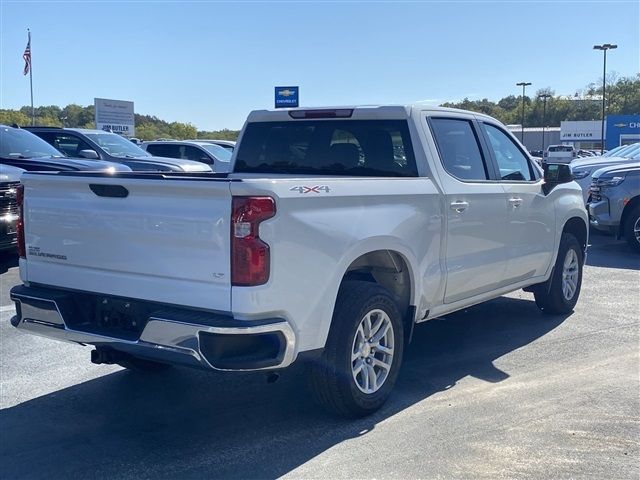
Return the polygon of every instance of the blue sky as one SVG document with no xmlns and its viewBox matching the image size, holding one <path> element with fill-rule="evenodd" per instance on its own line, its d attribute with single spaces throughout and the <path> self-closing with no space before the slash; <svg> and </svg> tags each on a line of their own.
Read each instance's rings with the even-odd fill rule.
<svg viewBox="0 0 640 480">
<path fill-rule="evenodd" d="M 595 43 L 617 43 L 620 48 L 608 54 L 608 69 L 626 77 L 640 72 L 640 2 L 596 2 L 585 0 L 577 2 L 420 2 L 221 2 L 135 1 L 40 2 L 0 0 L 0 108 L 14 108 L 29 104 L 29 81 L 21 74 L 28 27 L 32 32 L 34 99 L 36 105 L 92 104 L 95 97 L 135 101 L 135 112 L 154 115 L 169 121 L 191 122 L 200 129 L 240 128 L 250 109 L 272 108 L 274 85 L 300 85 L 301 106 L 377 103 L 401 103 L 425 100 L 436 103 L 465 97 L 497 99 L 520 92 L 515 82 L 532 81 L 529 92 L 548 86 L 558 94 L 570 94 L 602 76 L 602 53 L 591 50 Z"/>
</svg>

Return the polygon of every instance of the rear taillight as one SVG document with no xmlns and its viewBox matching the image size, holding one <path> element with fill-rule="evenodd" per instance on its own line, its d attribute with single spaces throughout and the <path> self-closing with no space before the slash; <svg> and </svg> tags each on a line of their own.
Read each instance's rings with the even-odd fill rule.
<svg viewBox="0 0 640 480">
<path fill-rule="evenodd" d="M 232 206 L 231 229 L 231 283 L 235 286 L 254 286 L 263 284 L 268 281 L 270 272 L 270 256 L 269 245 L 259 238 L 259 224 L 263 221 L 273 217 L 276 211 L 275 202 L 272 197 L 233 197 Z"/>
<path fill-rule="evenodd" d="M 19 257 L 23 258 L 27 257 L 26 256 L 25 234 L 24 229 L 24 185 L 21 184 L 16 187 L 16 198 L 18 206 L 19 214 L 18 219 L 16 224 L 17 242 L 18 251 Z"/>
</svg>

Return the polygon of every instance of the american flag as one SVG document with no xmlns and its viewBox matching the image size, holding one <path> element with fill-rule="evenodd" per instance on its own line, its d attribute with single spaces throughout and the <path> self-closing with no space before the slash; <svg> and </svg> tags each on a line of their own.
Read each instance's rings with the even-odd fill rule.
<svg viewBox="0 0 640 480">
<path fill-rule="evenodd" d="M 23 54 L 23 58 L 25 62 L 25 65 L 23 71 L 23 75 L 27 75 L 29 73 L 31 66 L 31 49 L 30 44 L 31 40 L 30 31 L 28 34 L 28 41 L 27 45 Z"/>
</svg>

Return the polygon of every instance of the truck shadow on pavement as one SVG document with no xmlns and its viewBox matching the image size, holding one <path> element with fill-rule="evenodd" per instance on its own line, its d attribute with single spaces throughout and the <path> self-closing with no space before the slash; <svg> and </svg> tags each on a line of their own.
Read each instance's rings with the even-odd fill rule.
<svg viewBox="0 0 640 480">
<path fill-rule="evenodd" d="M 640 270 L 640 255 L 632 250 L 625 240 L 617 240 L 611 235 L 607 235 L 598 231 L 591 229 L 589 236 L 589 246 L 587 252 L 587 259 L 586 264 L 589 266 L 621 269 Z"/>
<path fill-rule="evenodd" d="M 12 252 L 0 252 L 0 275 L 6 272 L 10 269 L 18 266 L 18 257 L 16 253 Z"/>
<path fill-rule="evenodd" d="M 434 394 L 452 388 L 463 378 L 471 376 L 490 382 L 500 382 L 510 376 L 493 365 L 494 360 L 541 337 L 562 323 L 566 317 L 541 315 L 533 301 L 502 297 L 449 316 L 445 319 L 434 319 L 416 327 L 412 344 L 407 349 L 398 384 L 389 402 L 377 413 L 367 418 L 351 421 L 335 418 L 318 409 L 307 392 L 304 366 L 295 366 L 284 372 L 278 382 L 268 385 L 264 374 L 222 374 L 175 368 L 169 373 L 152 376 L 120 371 L 28 401 L 0 412 L 0 478 L 78 477 L 211 478 L 276 478 L 294 470 L 328 449 L 374 430 L 377 424 L 418 403 L 428 403 Z"/>
</svg>

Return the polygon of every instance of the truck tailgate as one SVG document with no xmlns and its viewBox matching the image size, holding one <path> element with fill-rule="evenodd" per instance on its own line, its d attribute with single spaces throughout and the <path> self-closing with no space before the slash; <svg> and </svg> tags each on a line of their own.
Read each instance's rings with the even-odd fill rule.
<svg viewBox="0 0 640 480">
<path fill-rule="evenodd" d="M 231 198 L 228 179 L 219 178 L 193 179 L 179 178 L 148 178 L 63 175 L 27 174 L 21 179 L 25 186 L 24 216 L 27 259 L 23 263 L 23 280 L 40 284 L 222 311 L 230 311 L 230 220 Z"/>
</svg>

